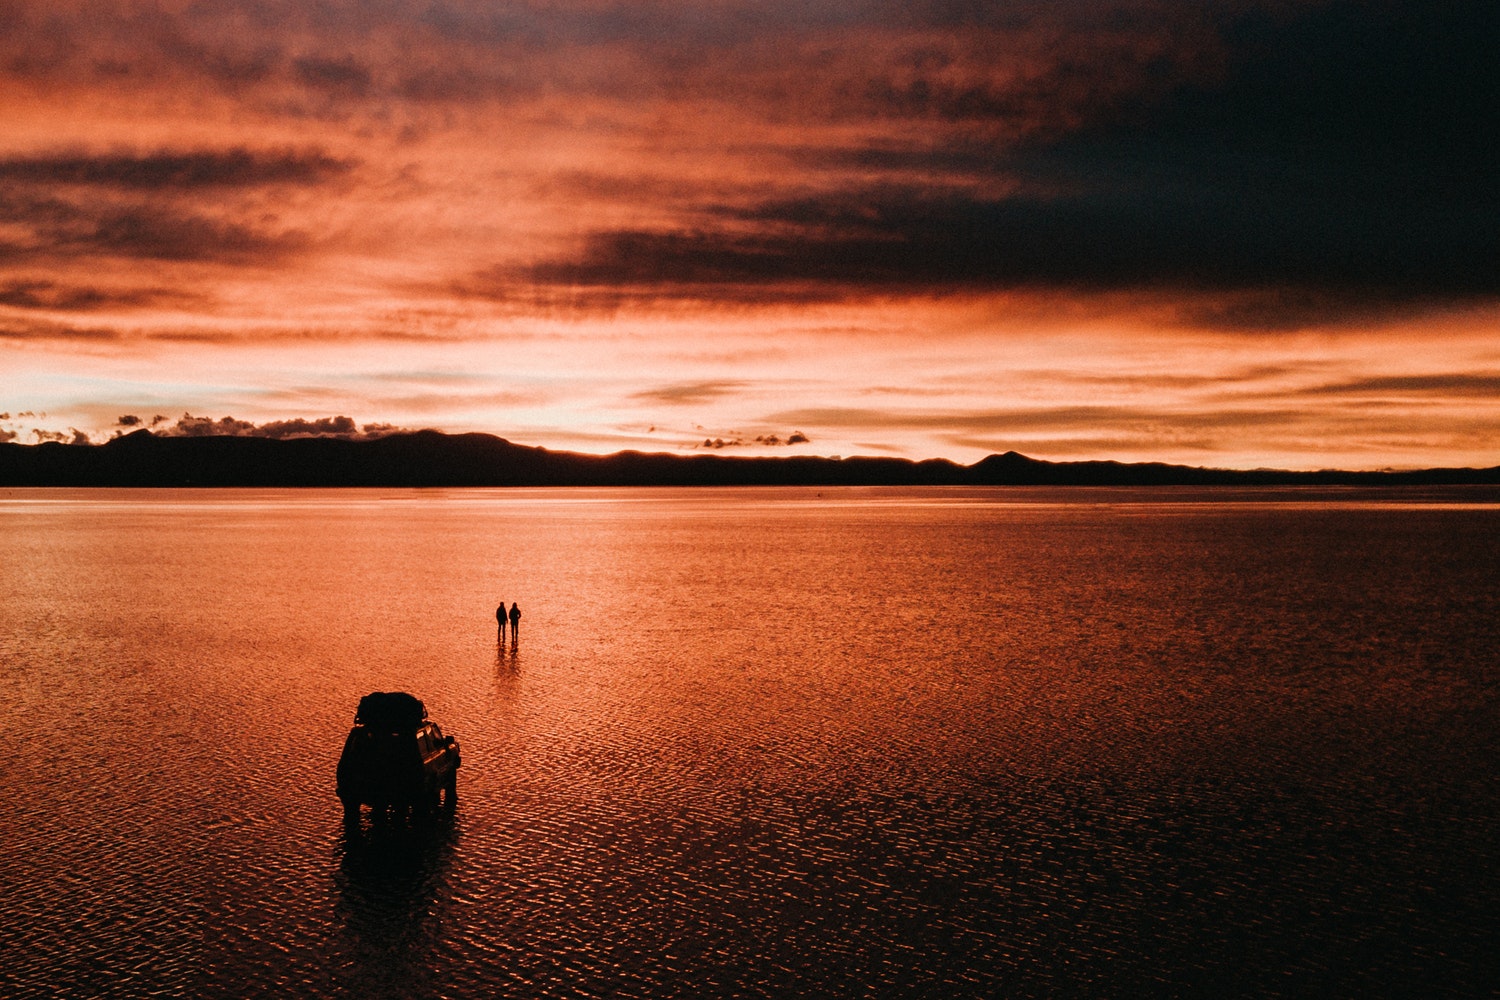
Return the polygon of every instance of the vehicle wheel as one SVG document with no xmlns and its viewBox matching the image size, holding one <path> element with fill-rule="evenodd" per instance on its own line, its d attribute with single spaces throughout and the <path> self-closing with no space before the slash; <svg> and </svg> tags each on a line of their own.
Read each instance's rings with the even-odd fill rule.
<svg viewBox="0 0 1500 1000">
<path fill-rule="evenodd" d="M 450 812 L 456 809 L 457 801 L 457 789 L 456 770 L 450 772 L 445 781 L 444 790 L 444 807 Z"/>
<path fill-rule="evenodd" d="M 354 823 L 358 822 L 360 813 L 360 805 L 357 800 L 349 798 L 341 798 L 344 822 L 350 823 Z"/>
</svg>

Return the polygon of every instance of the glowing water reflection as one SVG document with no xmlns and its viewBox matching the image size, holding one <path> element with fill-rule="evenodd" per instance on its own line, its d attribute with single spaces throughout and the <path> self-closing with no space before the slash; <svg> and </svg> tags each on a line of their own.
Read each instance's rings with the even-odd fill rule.
<svg viewBox="0 0 1500 1000">
<path fill-rule="evenodd" d="M 1500 509 L 1467 491 L 1329 496 L 1254 491 L 465 491 L 11 491 L 0 496 L 0 716 L 13 748 L 0 769 L 8 847 L 0 856 L 0 995 L 388 997 L 1259 994 L 1473 995 L 1500 981 L 1491 933 L 1500 922 L 1497 811 Z M 333 768 L 361 693 L 409 689 L 464 746 L 457 815 L 443 822 L 341 826 Z M 522 637 L 498 643 L 493 611 L 500 599 L 523 606 Z"/>
</svg>

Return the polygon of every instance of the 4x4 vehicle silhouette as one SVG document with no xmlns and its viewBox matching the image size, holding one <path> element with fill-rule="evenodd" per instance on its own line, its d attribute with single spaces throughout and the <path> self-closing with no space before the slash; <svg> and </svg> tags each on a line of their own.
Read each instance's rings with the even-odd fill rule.
<svg viewBox="0 0 1500 1000">
<path fill-rule="evenodd" d="M 443 734 L 438 724 L 428 719 L 422 701 L 403 692 L 374 692 L 362 698 L 337 768 L 337 791 L 347 820 L 358 820 L 361 805 L 369 805 L 377 816 L 387 813 L 422 815 L 456 807 L 456 774 L 461 761 L 457 739 Z"/>
</svg>

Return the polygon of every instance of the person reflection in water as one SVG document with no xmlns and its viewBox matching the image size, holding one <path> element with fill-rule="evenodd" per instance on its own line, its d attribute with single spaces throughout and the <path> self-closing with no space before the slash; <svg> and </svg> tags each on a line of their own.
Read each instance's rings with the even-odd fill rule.
<svg viewBox="0 0 1500 1000">
<path fill-rule="evenodd" d="M 517 603 L 512 603 L 509 613 L 509 619 L 511 631 L 511 640 L 513 644 L 518 641 L 519 631 L 519 623 L 521 616 L 521 612 Z"/>
<path fill-rule="evenodd" d="M 499 634 L 499 638 L 502 643 L 505 639 L 506 625 L 507 620 L 505 603 L 502 601 L 496 609 L 495 616 L 498 624 Z"/>
</svg>

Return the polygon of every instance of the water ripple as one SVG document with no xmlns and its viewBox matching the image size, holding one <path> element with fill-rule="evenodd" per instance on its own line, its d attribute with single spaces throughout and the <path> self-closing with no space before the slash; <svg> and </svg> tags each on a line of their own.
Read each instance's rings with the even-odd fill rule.
<svg viewBox="0 0 1500 1000">
<path fill-rule="evenodd" d="M 1492 508 L 1012 505 L 981 500 L 820 504 L 776 492 L 550 495 L 459 492 L 344 503 L 326 494 L 131 494 L 99 504 L 67 499 L 0 522 L 0 714 L 18 752 L 0 763 L 8 846 L 0 855 L 0 996 L 417 997 L 1483 995 L 1496 983 L 1497 815 L 1497 514 Z M 413 689 L 465 747 L 457 814 L 437 821 L 342 824 L 331 781 L 340 745 L 360 693 Z M 526 606 L 524 640 L 500 647 L 487 608 L 503 596 Z"/>
</svg>

